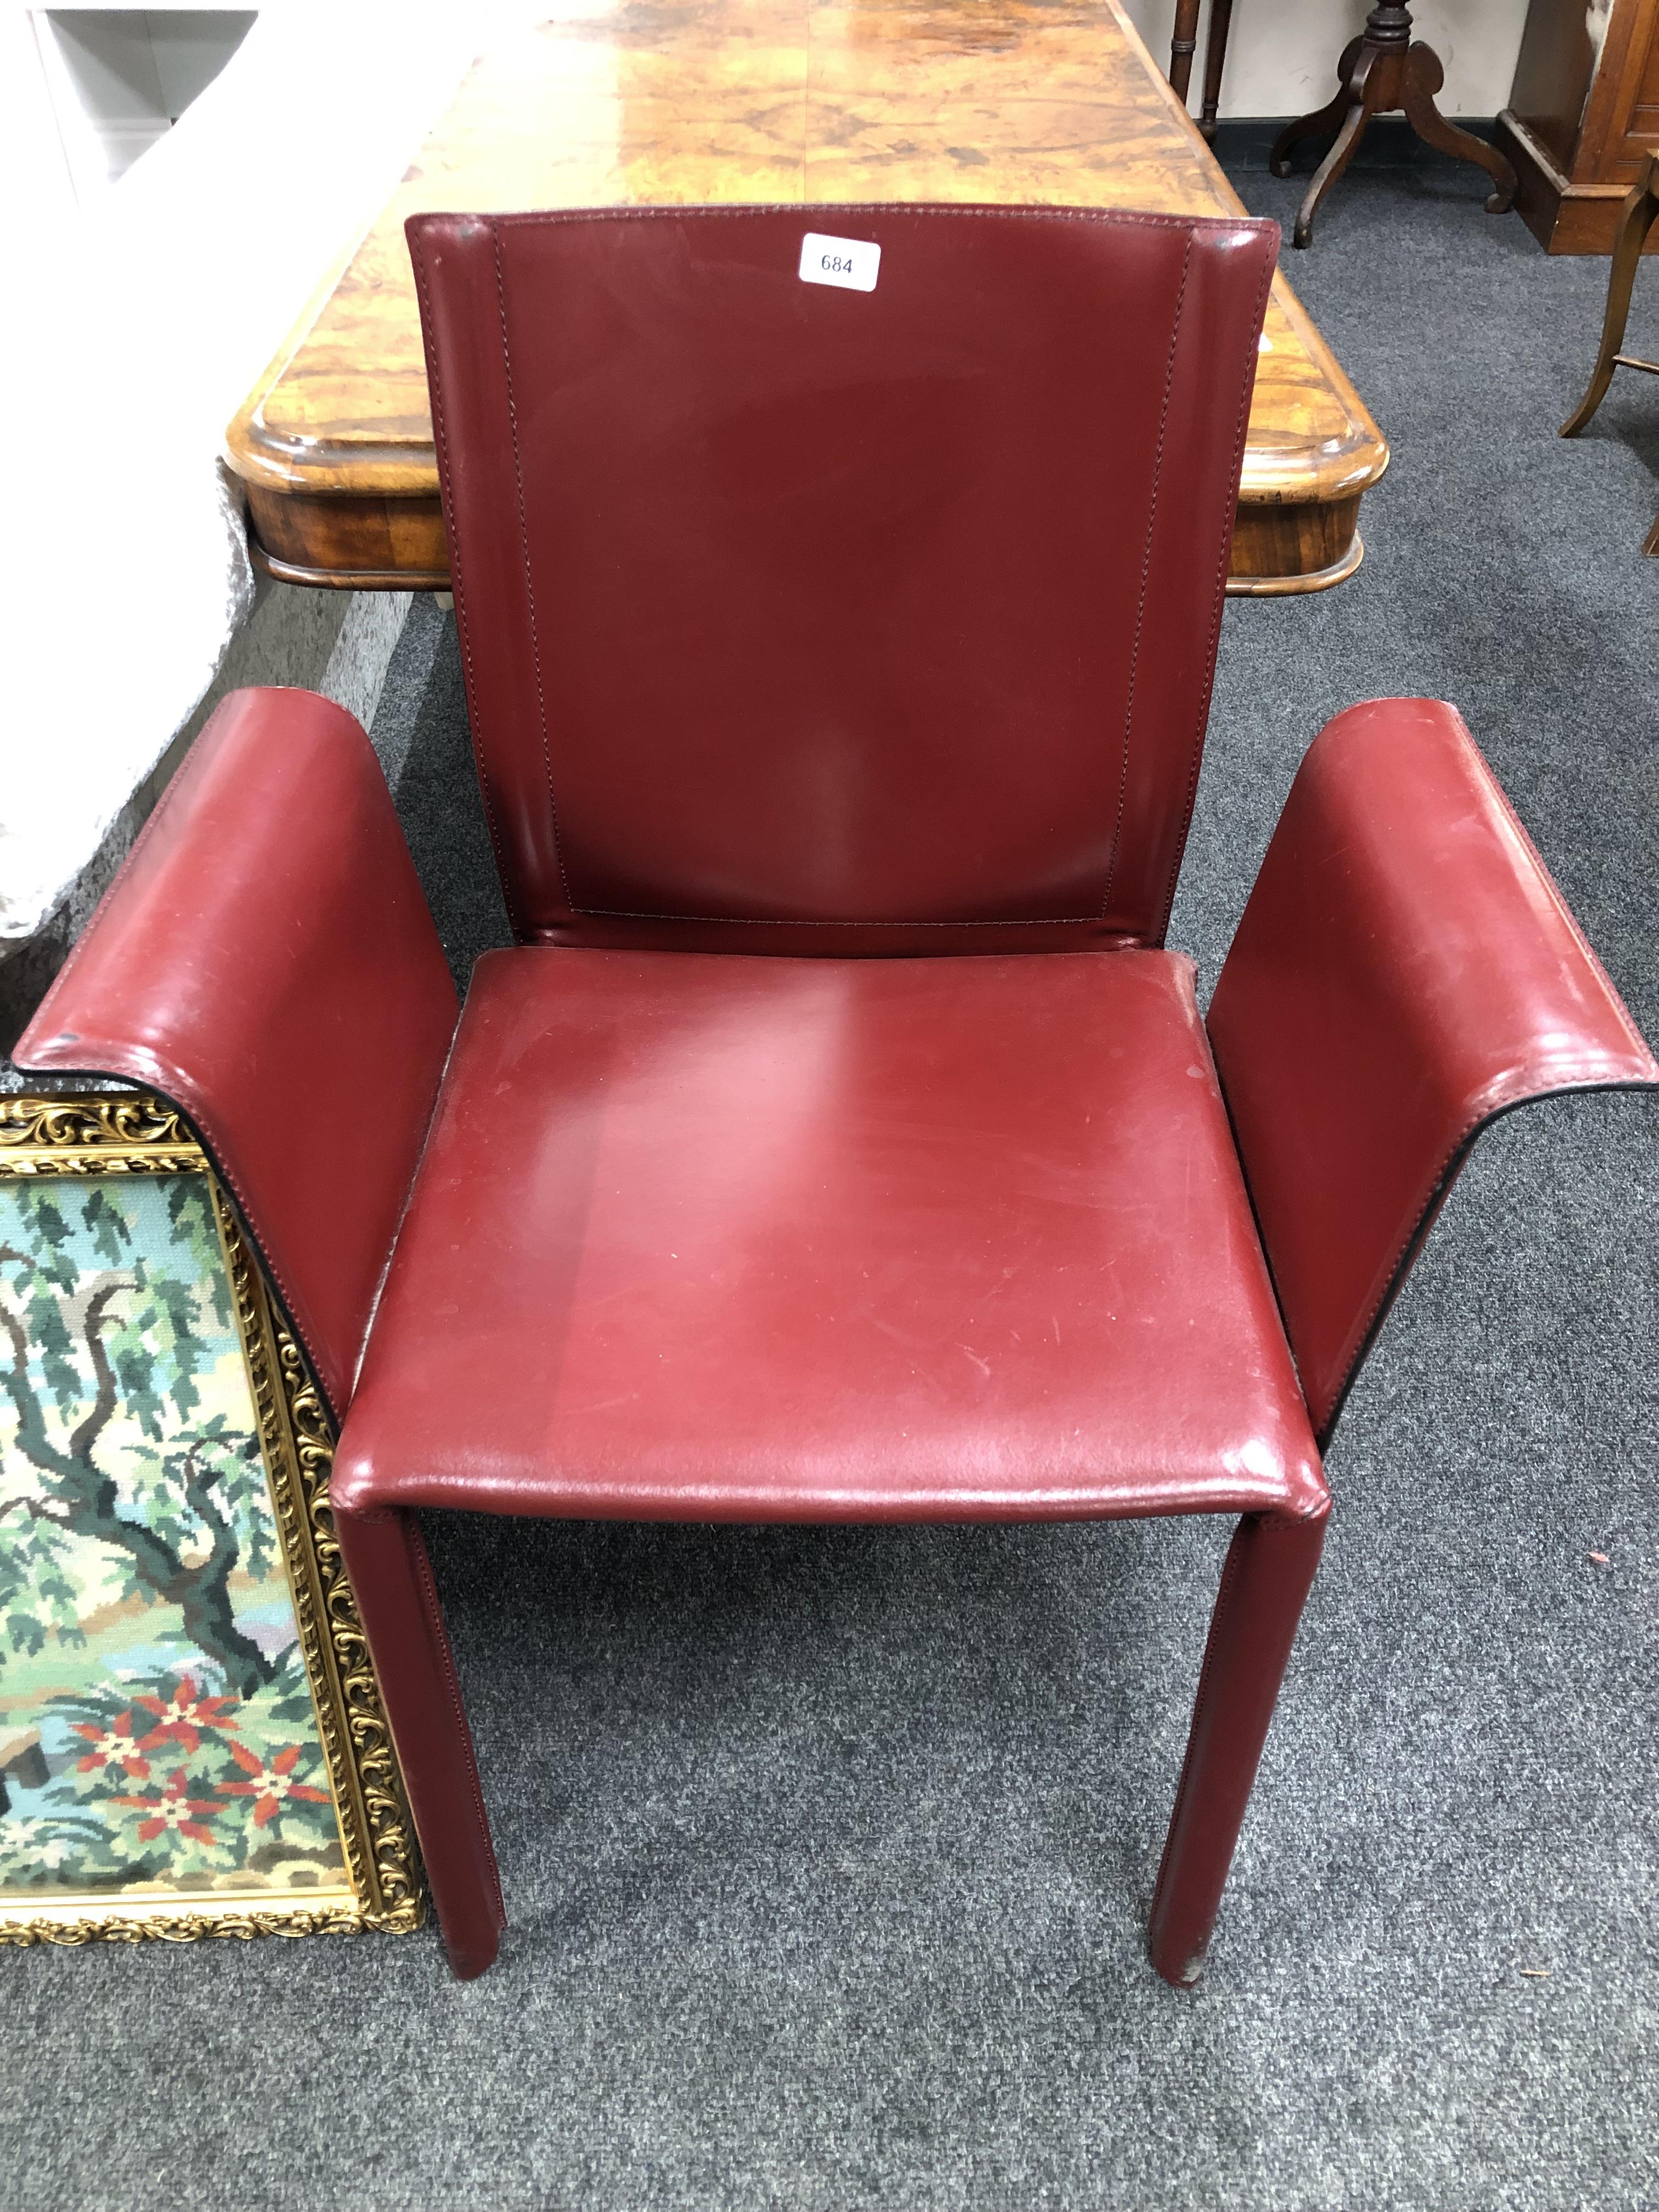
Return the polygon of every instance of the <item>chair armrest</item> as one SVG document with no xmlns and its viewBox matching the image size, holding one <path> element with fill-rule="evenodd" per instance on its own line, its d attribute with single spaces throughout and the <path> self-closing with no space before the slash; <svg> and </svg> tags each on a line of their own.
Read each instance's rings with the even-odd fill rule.
<svg viewBox="0 0 1659 2212">
<path fill-rule="evenodd" d="M 1656 1064 L 1455 709 L 1437 701 L 1369 702 L 1334 719 L 1316 739 L 1302 764 L 1223 969 L 1207 1018 L 1212 1044 L 1303 1387 L 1322 1446 L 1328 1441 L 1349 1386 L 1475 1137 L 1498 1115 L 1550 1093 L 1659 1084 Z"/>
<path fill-rule="evenodd" d="M 356 719 L 324 698 L 300 690 L 248 690 L 228 696 L 209 721 L 15 1049 L 21 1067 L 122 1078 L 162 1095 L 191 1123 L 235 1203 L 337 1419 L 349 1397 L 375 1295 L 422 1144 L 457 1018 L 456 992 L 376 757 Z"/>
</svg>

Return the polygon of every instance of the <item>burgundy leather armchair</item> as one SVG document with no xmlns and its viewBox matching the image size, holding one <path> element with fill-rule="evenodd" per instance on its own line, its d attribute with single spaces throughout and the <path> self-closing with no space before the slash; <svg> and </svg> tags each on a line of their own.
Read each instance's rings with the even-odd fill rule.
<svg viewBox="0 0 1659 2212">
<path fill-rule="evenodd" d="M 218 710 L 19 1048 L 24 1066 L 128 1077 L 182 1109 L 216 1160 L 342 1430 L 331 1492 L 454 1970 L 482 1972 L 505 1924 L 489 1831 L 418 1510 L 750 1522 L 985 1521 L 1200 1513 L 1236 1516 L 1152 1913 L 1152 1960 L 1175 1983 L 1196 1979 L 1330 1505 L 1320 1456 L 1370 1340 L 1477 1132 L 1499 1112 L 1555 1091 L 1659 1083 L 1659 1071 L 1453 709 L 1421 699 L 1355 707 L 1311 746 L 1204 1020 L 1165 929 L 1199 771 L 1255 350 L 1275 248 L 1272 226 L 1057 210 L 866 207 L 416 217 L 411 224 L 478 776 L 518 946 L 480 961 L 461 1014 L 376 762 L 350 717 L 305 693 L 243 692 Z M 809 228 L 880 245 L 873 291 L 801 281 Z"/>
</svg>

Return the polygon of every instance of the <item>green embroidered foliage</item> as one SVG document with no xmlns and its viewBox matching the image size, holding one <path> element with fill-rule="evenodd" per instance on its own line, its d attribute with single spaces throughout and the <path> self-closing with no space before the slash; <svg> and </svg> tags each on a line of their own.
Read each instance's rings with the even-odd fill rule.
<svg viewBox="0 0 1659 2212">
<path fill-rule="evenodd" d="M 185 1633 L 244 1694 L 269 1676 L 264 1655 L 235 1628 L 227 1586 L 233 1571 L 261 1577 L 273 1558 L 270 1507 L 207 1181 L 184 1174 L 86 1187 L 0 1185 L 0 1417 L 4 1473 L 0 1478 L 0 1656 L 38 1654 L 52 1631 L 70 1644 L 82 1640 L 90 1560 L 101 1556 L 102 1599 L 147 1597 L 179 1608 Z M 234 1413 L 205 1411 L 210 1389 L 224 1401 L 226 1373 L 235 1375 Z"/>
<path fill-rule="evenodd" d="M 194 1891 L 338 1881 L 345 1869 L 309 1686 L 296 1646 L 252 1401 L 207 1179 L 183 1173 L 82 1183 L 0 1182 L 0 1671 L 10 1722 L 32 1728 L 46 1778 L 37 1787 L 10 1770 L 0 1808 L 0 1887 L 31 1894 L 119 1892 L 139 1883 Z"/>
</svg>

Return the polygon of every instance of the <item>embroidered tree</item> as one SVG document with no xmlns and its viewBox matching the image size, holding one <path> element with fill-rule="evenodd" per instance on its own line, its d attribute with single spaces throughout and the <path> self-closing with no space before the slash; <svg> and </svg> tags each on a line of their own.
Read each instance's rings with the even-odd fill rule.
<svg viewBox="0 0 1659 2212">
<path fill-rule="evenodd" d="M 144 1594 L 179 1608 L 186 1635 L 223 1670 L 229 1690 L 244 1698 L 273 1678 L 273 1665 L 234 1620 L 228 1581 L 240 1564 L 257 1577 L 270 1565 L 271 1537 L 258 1439 L 217 1413 L 203 1418 L 201 1380 L 235 1344 L 228 1291 L 205 1182 L 196 1176 L 106 1186 L 8 1186 L 0 1243 L 0 1416 L 9 1398 L 16 1423 L 0 1422 L 0 1612 L 11 1651 L 38 1652 L 51 1628 L 66 1643 L 83 1643 L 73 1575 L 74 1538 L 100 1546 L 118 1564 L 120 1595 Z"/>
</svg>

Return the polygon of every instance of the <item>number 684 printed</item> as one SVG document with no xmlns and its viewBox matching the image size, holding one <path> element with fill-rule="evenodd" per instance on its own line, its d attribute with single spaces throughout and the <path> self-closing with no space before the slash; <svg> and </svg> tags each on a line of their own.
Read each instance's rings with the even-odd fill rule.
<svg viewBox="0 0 1659 2212">
<path fill-rule="evenodd" d="M 835 237 L 808 232 L 803 239 L 798 274 L 802 282 L 868 292 L 876 289 L 881 252 L 878 243 Z"/>
</svg>

